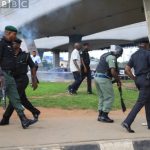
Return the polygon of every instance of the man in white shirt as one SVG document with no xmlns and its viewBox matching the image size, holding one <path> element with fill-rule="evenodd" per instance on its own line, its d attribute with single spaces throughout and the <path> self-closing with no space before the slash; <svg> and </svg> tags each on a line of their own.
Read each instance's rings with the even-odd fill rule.
<svg viewBox="0 0 150 150">
<path fill-rule="evenodd" d="M 36 51 L 33 51 L 31 57 L 37 68 L 38 70 L 38 64 L 42 63 L 41 62 L 41 60 L 39 56 L 37 56 Z"/>
<path fill-rule="evenodd" d="M 40 55 L 39 57 L 36 53 L 36 51 L 32 51 L 32 53 L 31 57 L 34 63 L 35 63 L 36 71 L 38 70 L 38 67 L 41 62 Z M 39 82 L 38 77 L 37 79 L 38 84 Z"/>
<path fill-rule="evenodd" d="M 74 83 L 73 82 L 70 86 L 69 84 L 68 91 L 71 95 L 72 94 L 76 94 L 76 92 L 78 89 L 80 85 L 81 81 L 81 70 L 80 68 L 81 64 L 79 51 L 81 50 L 81 44 L 79 43 L 75 43 L 74 45 L 74 49 L 71 55 L 70 62 L 70 70 L 73 74 L 75 80 Z"/>
</svg>

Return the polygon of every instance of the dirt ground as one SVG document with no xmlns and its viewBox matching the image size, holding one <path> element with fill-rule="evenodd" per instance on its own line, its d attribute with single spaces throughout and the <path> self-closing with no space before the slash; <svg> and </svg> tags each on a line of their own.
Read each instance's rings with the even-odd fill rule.
<svg viewBox="0 0 150 150">
<path fill-rule="evenodd" d="M 91 110 L 67 110 L 55 108 L 46 108 L 38 107 L 38 108 L 41 112 L 40 119 L 47 119 L 54 118 L 65 117 L 67 118 L 80 117 L 78 118 L 93 116 L 97 117 L 98 113 L 98 112 Z M 118 117 L 124 115 L 126 116 L 129 112 L 131 110 L 127 110 L 124 114 L 121 110 L 116 110 L 118 111 L 111 111 L 110 114 L 111 116 Z M 32 115 L 29 111 L 25 110 L 25 115 L 26 113 L 27 117 L 31 118 L 32 116 Z M 14 119 L 18 118 L 16 112 L 15 112 L 12 117 L 12 119 Z M 0 109 L 0 118 L 1 118 L 4 111 L 5 110 Z M 140 113 L 141 114 L 143 115 L 145 112 L 143 108 Z"/>
</svg>

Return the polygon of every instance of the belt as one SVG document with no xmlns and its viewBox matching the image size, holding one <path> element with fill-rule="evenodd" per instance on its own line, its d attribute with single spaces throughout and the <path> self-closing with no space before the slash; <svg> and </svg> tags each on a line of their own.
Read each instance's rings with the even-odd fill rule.
<svg viewBox="0 0 150 150">
<path fill-rule="evenodd" d="M 96 77 L 102 78 L 111 79 L 110 77 L 104 74 L 100 74 L 96 73 L 95 76 Z"/>
</svg>

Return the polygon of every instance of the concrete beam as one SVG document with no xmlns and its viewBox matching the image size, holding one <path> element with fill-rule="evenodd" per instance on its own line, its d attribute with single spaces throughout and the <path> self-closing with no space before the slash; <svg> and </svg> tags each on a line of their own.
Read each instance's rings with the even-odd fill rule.
<svg viewBox="0 0 150 150">
<path fill-rule="evenodd" d="M 144 5 L 145 15 L 148 27 L 148 29 L 149 35 L 148 33 L 149 40 L 150 42 L 150 0 L 143 0 Z"/>
<path fill-rule="evenodd" d="M 60 53 L 58 52 L 53 52 L 53 67 L 59 67 L 60 65 Z"/>
</svg>

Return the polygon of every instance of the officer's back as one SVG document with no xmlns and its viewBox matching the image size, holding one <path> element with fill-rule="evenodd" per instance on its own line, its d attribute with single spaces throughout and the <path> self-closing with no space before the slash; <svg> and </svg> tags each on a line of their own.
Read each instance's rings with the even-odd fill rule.
<svg viewBox="0 0 150 150">
<path fill-rule="evenodd" d="M 148 73 L 150 70 L 150 51 L 146 50 L 142 48 L 141 48 L 131 56 L 131 59 L 129 63 L 131 67 L 133 67 L 135 71 L 135 75 L 137 76 Z"/>
</svg>

